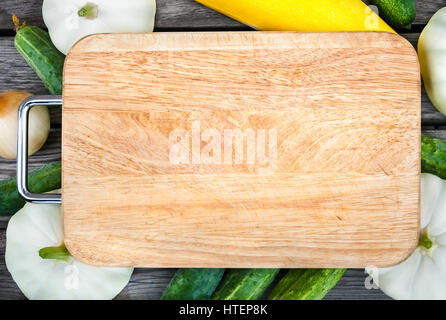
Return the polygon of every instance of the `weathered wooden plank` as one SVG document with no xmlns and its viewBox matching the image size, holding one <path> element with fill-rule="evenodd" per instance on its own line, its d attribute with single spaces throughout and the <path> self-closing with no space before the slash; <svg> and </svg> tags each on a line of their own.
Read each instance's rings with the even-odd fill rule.
<svg viewBox="0 0 446 320">
<path fill-rule="evenodd" d="M 192 29 L 215 30 L 228 28 L 232 29 L 245 28 L 241 24 L 202 6 L 190 0 L 159 0 L 156 28 L 162 30 Z M 0 75 L 1 90 L 19 89 L 29 91 L 35 94 L 43 94 L 48 93 L 40 81 L 13 48 L 12 38 L 0 38 L 0 70 L 8 70 Z M 137 269 L 128 287 L 120 294 L 119 298 L 157 299 L 175 271 L 171 269 Z M 338 285 L 327 295 L 328 299 L 337 299 L 341 298 L 354 299 L 359 298 L 363 299 L 386 298 L 379 290 L 366 290 L 364 286 L 365 275 L 362 270 L 348 270 Z M 13 29 L 10 17 L 12 13 L 16 13 L 27 20 L 29 24 L 43 25 L 40 14 L 41 0 L 3 0 L 0 9 L 0 29 Z M 9 218 L 1 217 L 0 223 L 0 246 L 0 299 L 19 299 L 23 297 L 7 271 L 4 262 L 5 229 Z M 33 168 L 60 158 L 59 153 L 60 137 L 57 139 L 57 133 L 52 132 L 49 141 L 45 147 L 30 159 L 30 167 Z M 446 5 L 444 1 L 437 0 L 423 1 L 416 0 L 418 11 L 415 23 L 424 25 L 435 11 Z M 427 96 L 423 94 L 422 100 L 424 124 L 429 123 L 441 124 L 445 123 L 445 118 L 438 113 L 428 101 Z M 0 161 L 0 179 L 14 174 L 15 162 L 11 161 Z M 427 130 L 426 133 L 446 139 L 446 130 Z M 418 34 L 405 35 L 414 44 L 418 38 Z M 57 123 L 60 113 L 52 113 L 53 123 Z"/>
<path fill-rule="evenodd" d="M 118 295 L 117 299 L 159 299 L 164 289 L 175 272 L 175 269 L 136 269 L 128 286 Z M 15 283 L 6 267 L 5 258 L 6 234 L 5 228 L 0 228 L 0 300 L 25 299 L 25 297 Z"/>
<path fill-rule="evenodd" d="M 415 0 L 417 14 L 416 18 L 414 22 L 416 24 L 425 24 L 429 21 L 433 14 L 434 14 L 440 9 L 446 6 L 446 2 L 443 0 Z"/>
<path fill-rule="evenodd" d="M 325 299 L 328 300 L 375 300 L 392 299 L 385 295 L 381 290 L 377 289 L 367 289 L 365 285 L 368 276 L 363 269 L 348 269 L 337 285 L 326 295 Z"/>
<path fill-rule="evenodd" d="M 0 92 L 11 90 L 17 90 L 26 91 L 36 95 L 49 94 L 49 91 L 45 87 L 36 74 L 17 51 L 14 46 L 14 41 L 13 37 L 0 37 Z M 53 125 L 60 126 L 61 120 L 61 108 L 50 108 L 51 116 L 51 122 Z"/>
<path fill-rule="evenodd" d="M 14 41 L 13 37 L 2 37 L 0 40 L 0 70 L 3 70 L 0 74 L 1 91 L 12 90 L 20 90 L 27 91 L 33 94 L 47 94 L 49 93 L 39 78 L 18 52 L 14 46 Z"/>
<path fill-rule="evenodd" d="M 31 170 L 39 167 L 43 165 L 48 163 L 53 162 L 60 160 L 61 156 L 60 152 L 61 138 L 61 133 L 59 129 L 55 129 L 51 131 L 47 141 L 43 148 L 29 158 L 29 169 Z M 16 160 L 7 160 L 0 158 L 0 180 L 16 175 Z"/>
<path fill-rule="evenodd" d="M 22 90 L 30 92 L 34 94 L 48 94 L 47 90 L 32 69 L 28 66 L 24 60 L 18 53 L 14 47 L 12 37 L 4 37 L 0 39 L 0 69 L 9 71 L 0 73 L 0 91 L 13 90 Z M 446 117 L 440 114 L 431 103 L 422 87 L 422 118 L 424 124 L 446 124 Z M 53 126 L 60 126 L 61 120 L 61 112 L 60 108 L 52 108 L 51 113 L 51 119 Z M 400 34 L 407 39 L 416 47 L 419 36 L 419 33 L 404 33 Z"/>
<path fill-rule="evenodd" d="M 135 269 L 130 282 L 124 290 L 118 295 L 117 299 L 134 299 L 144 300 L 159 299 L 163 291 L 174 274 L 176 269 Z M 338 284 L 326 297 L 327 300 L 358 299 L 389 299 L 378 289 L 367 290 L 364 284 L 367 276 L 362 269 L 349 269 L 344 275 Z M 6 229 L 0 229 L 0 300 L 11 299 L 25 299 L 25 298 L 13 280 L 6 267 L 4 256 L 5 252 L 6 238 Z M 267 297 L 269 290 L 265 297 Z M 278 278 L 275 283 L 280 279 Z"/>
<path fill-rule="evenodd" d="M 193 29 L 240 28 L 247 28 L 246 26 L 213 10 L 203 6 L 192 0 L 157 0 L 156 29 L 171 29 L 175 30 L 184 29 Z M 11 19 L 12 14 L 17 14 L 19 18 L 26 20 L 29 25 L 35 25 L 43 27 L 44 24 L 41 13 L 41 8 L 43 0 L 2 0 L 2 4 L 0 10 L 0 29 L 12 29 L 13 25 Z"/>
<path fill-rule="evenodd" d="M 124 290 L 120 294 L 117 299 L 146 300 L 156 300 L 160 298 L 164 290 L 176 271 L 176 269 L 135 269 L 130 282 Z"/>
<path fill-rule="evenodd" d="M 129 284 L 117 298 L 120 299 L 159 299 L 166 286 L 175 272 L 175 269 L 136 269 Z M 329 300 L 358 299 L 358 300 L 365 299 L 369 300 L 376 299 L 391 299 L 378 289 L 366 289 L 365 284 L 368 275 L 361 269 L 348 269 L 336 287 L 328 293 L 325 299 Z M 262 298 L 266 299 L 274 286 L 286 272 L 285 269 L 275 280 Z"/>
<path fill-rule="evenodd" d="M 446 127 L 441 128 L 443 129 L 437 130 L 432 129 L 426 130 L 424 130 L 423 133 L 427 134 L 434 137 L 441 139 L 446 140 Z"/>
<path fill-rule="evenodd" d="M 163 291 L 174 274 L 177 269 L 135 269 L 130 282 L 124 290 L 118 295 L 117 299 L 131 299 L 146 300 L 159 299 Z M 364 283 L 367 276 L 362 269 L 352 269 L 347 271 L 336 287 L 326 296 L 326 299 L 384 299 L 388 298 L 379 290 L 366 290 Z M 25 298 L 13 280 L 6 267 L 4 256 L 5 252 L 6 238 L 6 233 L 5 229 L 0 229 L 0 300 L 11 299 L 25 299 Z M 265 296 L 269 294 L 270 289 Z M 279 279 L 277 277 L 276 284 Z M 285 274 L 282 271 L 281 275 Z"/>
<path fill-rule="evenodd" d="M 15 29 L 11 18 L 13 14 L 17 14 L 20 19 L 26 19 L 27 23 L 31 25 L 37 25 L 41 26 L 43 23 L 41 12 L 41 7 L 43 0 L 28 0 L 24 1 L 10 0 L 2 0 L 0 8 L 0 29 L 6 29 L 10 30 Z"/>
<path fill-rule="evenodd" d="M 7 225 L 9 221 L 10 217 L 6 216 L 0 216 L 0 230 L 5 229 L 6 229 Z M 1 238 L 0 240 L 1 242 Z"/>
<path fill-rule="evenodd" d="M 117 298 L 120 299 L 159 299 L 162 292 L 176 270 L 170 269 L 136 269 L 129 284 L 120 294 Z M 15 283 L 6 267 L 5 258 L 6 234 L 6 229 L 0 229 L 0 300 L 25 299 L 25 297 Z"/>
<path fill-rule="evenodd" d="M 155 28 L 158 29 L 174 30 L 181 29 L 209 29 L 209 30 L 226 28 L 235 29 L 245 28 L 250 29 L 245 25 L 204 6 L 192 0 L 157 0 L 157 11 L 155 23 Z"/>
<path fill-rule="evenodd" d="M 229 18 L 199 4 L 192 0 L 157 0 L 157 14 L 155 27 L 158 29 L 170 29 L 174 30 L 183 29 L 213 29 L 230 28 L 234 29 L 247 28 L 242 24 Z M 41 14 L 41 8 L 42 0 L 2 0 L 2 4 L 0 8 L 0 29 L 12 29 L 11 15 L 15 13 L 21 18 L 26 20 L 30 25 L 44 26 Z M 443 0 L 416 0 L 417 14 L 415 24 L 425 24 L 436 11 L 446 5 Z M 369 4 L 370 1 L 363 1 Z"/>
</svg>

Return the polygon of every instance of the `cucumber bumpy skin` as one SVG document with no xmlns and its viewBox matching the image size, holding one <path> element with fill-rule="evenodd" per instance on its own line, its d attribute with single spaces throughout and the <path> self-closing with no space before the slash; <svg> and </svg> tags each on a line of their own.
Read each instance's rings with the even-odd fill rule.
<svg viewBox="0 0 446 320">
<path fill-rule="evenodd" d="M 18 51 L 37 74 L 44 84 L 52 94 L 57 95 L 63 94 L 62 93 L 63 67 L 65 58 L 65 55 L 58 51 L 52 43 L 48 33 L 40 28 L 33 26 L 27 26 L 18 30 L 14 42 L 15 46 Z"/>
<path fill-rule="evenodd" d="M 268 299 L 271 300 L 321 300 L 337 283 L 341 278 L 346 270 L 347 269 L 292 269 L 282 278 L 273 290 Z"/>
<path fill-rule="evenodd" d="M 281 269 L 229 269 L 226 273 L 222 281 L 217 289 L 212 296 L 212 300 L 257 300 L 261 298 L 265 291 L 274 279 L 280 270 Z"/>
<path fill-rule="evenodd" d="M 61 187 L 61 162 L 56 162 L 44 166 L 30 172 L 28 178 L 28 183 L 30 191 L 36 193 L 42 193 L 58 189 Z M 17 190 L 16 177 L 1 181 L 0 182 L 0 216 L 7 216 L 12 215 L 24 206 L 25 202 L 18 193 Z"/>
<path fill-rule="evenodd" d="M 161 298 L 163 300 L 209 300 L 222 278 L 225 271 L 225 269 L 198 268 L 186 268 L 182 269 L 179 269 L 165 290 Z"/>
<path fill-rule="evenodd" d="M 440 139 L 435 138 L 424 134 L 422 134 L 421 139 L 421 171 L 424 173 L 430 173 L 435 175 L 443 179 L 446 179 L 446 142 Z"/>
<path fill-rule="evenodd" d="M 415 19 L 416 15 L 415 0 L 373 0 L 372 3 L 378 7 L 379 11 L 379 15 L 391 26 L 395 28 L 403 28 L 410 29 L 411 25 Z"/>
</svg>

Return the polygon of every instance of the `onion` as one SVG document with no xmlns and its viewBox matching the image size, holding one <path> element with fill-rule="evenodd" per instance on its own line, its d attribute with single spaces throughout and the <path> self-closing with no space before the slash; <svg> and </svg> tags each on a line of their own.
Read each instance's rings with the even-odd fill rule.
<svg viewBox="0 0 446 320">
<path fill-rule="evenodd" d="M 17 127 L 18 109 L 20 104 L 23 100 L 31 95 L 30 93 L 18 91 L 10 91 L 0 94 L 0 157 L 7 159 L 16 159 L 17 155 Z M 38 151 L 44 144 L 48 138 L 50 127 L 50 118 L 48 108 L 45 106 L 39 106 L 31 109 L 29 116 L 28 156 L 31 155 Z"/>
</svg>

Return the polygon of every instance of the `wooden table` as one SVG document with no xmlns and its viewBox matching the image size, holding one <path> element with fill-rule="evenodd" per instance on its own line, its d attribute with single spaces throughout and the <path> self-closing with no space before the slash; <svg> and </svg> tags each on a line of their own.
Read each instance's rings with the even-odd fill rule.
<svg viewBox="0 0 446 320">
<path fill-rule="evenodd" d="M 0 92 L 13 89 L 28 91 L 34 94 L 48 94 L 41 81 L 14 48 L 13 41 L 15 34 L 11 18 L 12 14 L 17 14 L 19 18 L 27 21 L 28 25 L 44 26 L 41 15 L 42 0 L 2 0 L 0 6 Z M 156 32 L 183 31 L 223 31 L 250 30 L 250 28 L 201 5 L 191 0 L 157 0 Z M 136 269 L 129 284 L 117 298 L 121 299 L 158 299 L 175 271 L 171 269 Z M 327 295 L 325 299 L 386 299 L 387 297 L 378 289 L 366 289 L 367 276 L 362 269 L 349 269 L 336 287 Z M 61 114 L 58 108 L 51 109 L 52 126 L 50 136 L 45 146 L 38 152 L 30 158 L 30 168 L 33 169 L 49 162 L 60 160 L 61 126 Z M 24 299 L 23 295 L 15 284 L 6 268 L 4 259 L 6 227 L 9 219 L 5 217 L 0 217 L 0 299 Z M 446 0 L 416 0 L 417 16 L 412 30 L 399 32 L 416 47 L 420 33 L 430 18 L 438 9 L 446 6 Z M 446 140 L 446 118 L 437 111 L 430 102 L 423 88 L 422 93 L 422 124 L 424 132 Z M 0 180 L 15 175 L 15 161 L 11 161 L 0 159 Z"/>
</svg>

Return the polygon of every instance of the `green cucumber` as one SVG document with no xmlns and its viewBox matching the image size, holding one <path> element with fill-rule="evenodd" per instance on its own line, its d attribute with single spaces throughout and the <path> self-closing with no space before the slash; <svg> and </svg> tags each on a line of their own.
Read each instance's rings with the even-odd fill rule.
<svg viewBox="0 0 446 320">
<path fill-rule="evenodd" d="M 421 140 L 421 171 L 425 173 L 430 173 L 435 175 L 443 179 L 446 179 L 446 142 L 442 140 L 423 134 L 422 133 Z"/>
<path fill-rule="evenodd" d="M 347 269 L 292 269 L 283 277 L 275 287 L 269 297 L 269 300 L 321 300 L 337 283 L 341 278 L 346 270 Z"/>
<path fill-rule="evenodd" d="M 395 28 L 409 28 L 415 19 L 416 15 L 415 0 L 372 0 L 372 4 L 376 5 L 379 10 L 379 15 L 391 26 Z"/>
<path fill-rule="evenodd" d="M 256 300 L 260 298 L 271 283 L 274 280 L 280 269 L 232 269 L 227 271 L 222 281 L 217 289 L 212 296 L 212 300 Z"/>
<path fill-rule="evenodd" d="M 32 171 L 28 174 L 28 185 L 31 192 L 38 193 L 42 193 L 61 188 L 61 162 L 55 162 Z M 0 182 L 0 216 L 7 216 L 12 215 L 24 206 L 25 202 L 17 192 L 16 177 L 1 181 Z"/>
<path fill-rule="evenodd" d="M 165 290 L 161 298 L 163 300 L 209 300 L 222 278 L 224 273 L 225 269 L 216 269 L 204 268 L 200 269 L 196 268 L 186 268 L 184 269 L 179 269 Z"/>
<path fill-rule="evenodd" d="M 63 68 L 65 55 L 58 51 L 52 43 L 48 33 L 40 28 L 33 26 L 27 26 L 18 30 L 14 42 L 16 48 L 26 61 L 34 70 L 52 94 L 59 95 L 62 93 Z"/>
</svg>

